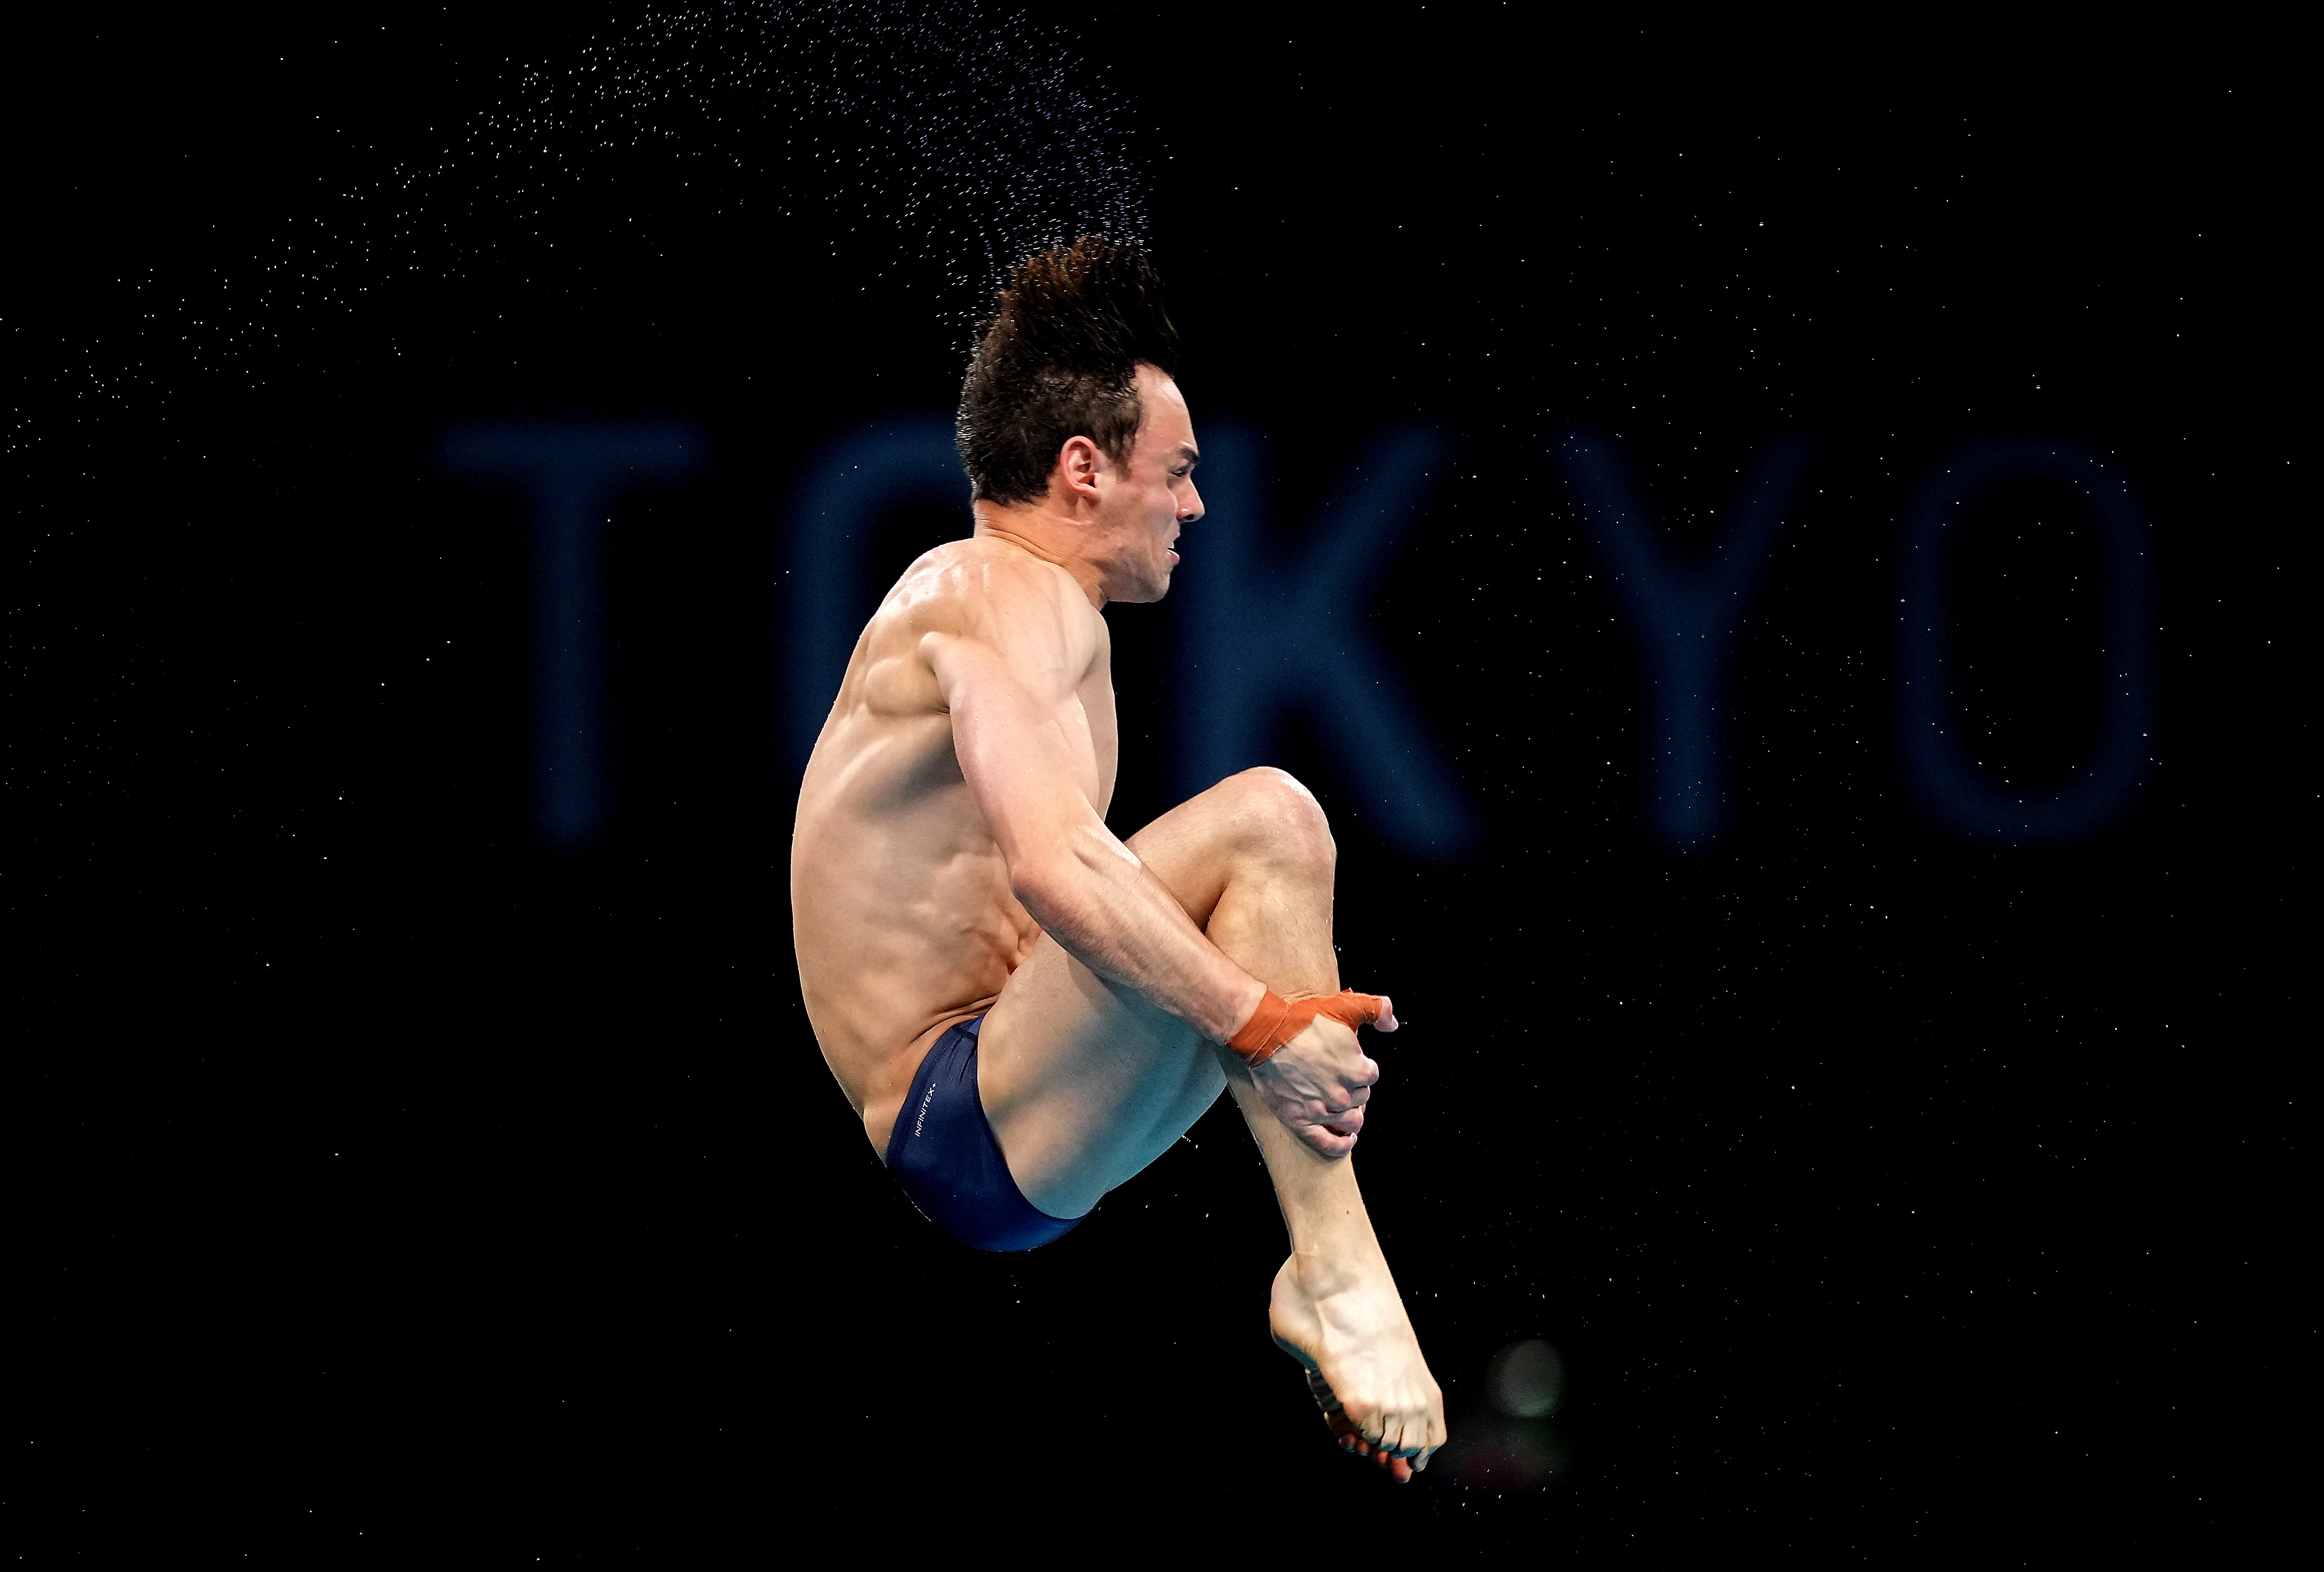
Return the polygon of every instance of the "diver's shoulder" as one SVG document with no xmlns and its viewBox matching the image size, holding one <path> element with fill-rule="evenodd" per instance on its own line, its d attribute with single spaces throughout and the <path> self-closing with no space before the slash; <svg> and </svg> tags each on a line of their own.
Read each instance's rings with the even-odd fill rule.
<svg viewBox="0 0 2324 1572">
<path fill-rule="evenodd" d="M 1046 606 L 1066 611 L 1092 612 L 1074 578 L 1065 569 L 1005 541 L 979 536 L 945 542 L 918 558 L 899 579 L 893 597 L 919 615 L 964 614 L 972 616 L 1005 606 Z"/>
</svg>

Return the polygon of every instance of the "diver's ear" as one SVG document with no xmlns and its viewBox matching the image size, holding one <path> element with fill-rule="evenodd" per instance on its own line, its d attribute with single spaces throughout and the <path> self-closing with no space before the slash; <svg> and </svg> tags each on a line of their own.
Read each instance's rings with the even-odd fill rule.
<svg viewBox="0 0 2324 1572">
<path fill-rule="evenodd" d="M 1102 457 L 1092 439 L 1075 435 L 1066 439 L 1060 448 L 1057 462 L 1057 472 L 1068 495 L 1094 503 L 1099 497 L 1098 476 L 1103 466 Z"/>
</svg>

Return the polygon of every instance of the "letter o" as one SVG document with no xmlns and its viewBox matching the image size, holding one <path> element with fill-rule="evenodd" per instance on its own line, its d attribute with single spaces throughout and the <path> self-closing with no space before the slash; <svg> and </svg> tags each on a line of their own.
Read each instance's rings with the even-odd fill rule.
<svg viewBox="0 0 2324 1572">
<path fill-rule="evenodd" d="M 2059 842 L 2087 837 L 2117 816 L 2134 797 L 2152 747 L 2145 522 L 2124 479 L 2098 455 L 2070 443 L 2006 438 L 1974 444 L 1937 467 L 1906 513 L 1904 544 L 1900 740 L 1908 776 L 1933 814 L 1970 836 L 2021 842 Z M 2111 576 L 2102 718 L 2096 750 L 2076 778 L 2052 794 L 2015 794 L 1997 785 L 1963 753 L 1949 729 L 1950 704 L 1946 674 L 1950 652 L 1943 571 L 1950 546 L 1946 528 L 1971 499 L 1999 483 L 2033 476 L 2064 484 L 2097 517 Z"/>
</svg>

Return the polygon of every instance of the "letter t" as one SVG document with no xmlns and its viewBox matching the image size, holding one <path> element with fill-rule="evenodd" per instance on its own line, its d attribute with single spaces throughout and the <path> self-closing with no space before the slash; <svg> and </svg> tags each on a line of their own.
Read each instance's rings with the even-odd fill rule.
<svg viewBox="0 0 2324 1572">
<path fill-rule="evenodd" d="M 466 478 L 513 481 L 530 494 L 533 513 L 533 664 L 535 802 L 540 828 L 549 841 L 570 848 L 595 838 L 605 818 L 602 633 L 603 528 L 613 496 L 638 480 L 675 478 L 691 471 L 700 446 L 687 428 L 675 423 L 626 424 L 523 421 L 459 426 L 446 433 L 438 449 L 445 468 Z"/>
</svg>

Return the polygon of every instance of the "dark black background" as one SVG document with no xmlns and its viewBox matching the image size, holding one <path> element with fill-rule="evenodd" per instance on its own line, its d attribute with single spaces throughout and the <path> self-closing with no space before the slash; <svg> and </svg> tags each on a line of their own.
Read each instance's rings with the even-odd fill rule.
<svg viewBox="0 0 2324 1572">
<path fill-rule="evenodd" d="M 901 176 L 847 162 L 844 118 L 806 110 L 659 141 L 524 144 L 535 186 L 488 168 L 497 109 L 648 23 L 618 7 L 560 21 L 357 13 L 295 30 L 60 28 L 19 56 L 10 732 L 14 1345 L 10 1532 L 97 1553 L 151 1534 L 217 1550 L 622 1558 L 682 1545 L 777 1552 L 836 1532 L 874 1554 L 938 1554 L 951 1534 L 1107 1555 L 1183 1538 L 1213 1554 L 1477 1549 L 1590 1560 L 1743 1553 L 2051 1562 L 2183 1553 L 2246 1533 L 2276 1477 L 2246 1406 L 2294 1368 L 2275 1262 L 2299 1031 L 2269 1029 L 2306 803 L 2287 783 L 2292 422 L 2266 367 L 2288 319 L 2268 93 L 2221 41 L 1592 32 L 1485 7 L 1318 30 L 1245 8 L 1131 9 L 1063 26 L 1073 80 L 1108 105 L 1185 339 L 1192 407 L 1267 434 L 1277 516 L 1296 527 L 1382 429 L 1425 420 L 1457 456 L 1365 617 L 1406 670 L 1484 828 L 1462 857 L 1415 862 L 1370 833 L 1312 730 L 1277 741 L 1340 825 L 1343 966 L 1406 1013 L 1361 1156 L 1370 1204 L 1460 1429 L 1499 1346 L 1545 1336 L 1568 1362 L 1564 1472 L 1523 1490 L 1440 1467 L 1401 1493 L 1333 1452 L 1261 1318 L 1282 1239 L 1254 1153 L 1225 1105 L 1062 1244 L 1027 1257 L 979 1258 L 935 1235 L 894 1193 L 812 1049 L 789 961 L 773 637 L 789 485 L 814 453 L 870 417 L 950 406 L 977 270 L 876 202 L 841 236 L 835 195 Z M 1963 442 L 2014 432 L 2106 453 L 2153 518 L 2158 730 L 2135 803 L 2085 839 L 2032 847 L 1966 840 L 1921 805 L 1894 747 L 1899 516 L 1914 486 Z M 622 500 L 612 545 L 614 818 L 586 852 L 544 847 L 526 809 L 522 503 L 430 467 L 447 421 L 498 415 L 685 417 L 710 440 L 698 478 Z M 1611 435 L 1681 545 L 1707 546 L 1751 456 L 1794 432 L 1815 466 L 1735 649 L 1728 835 L 1683 856 L 1643 818 L 1641 671 L 1549 446 L 1574 421 Z M 2087 751 L 2105 583 L 2087 519 L 2035 491 L 1990 499 L 1955 569 L 1969 729 L 1999 770 L 2038 786 Z M 1125 832 L 1169 805 L 1171 607 L 1115 611 Z M 408 224 L 344 193 L 460 143 Z M 883 572 L 965 522 L 922 507 L 889 521 Z M 834 134 L 830 166 L 782 151 L 806 126 Z"/>
</svg>

